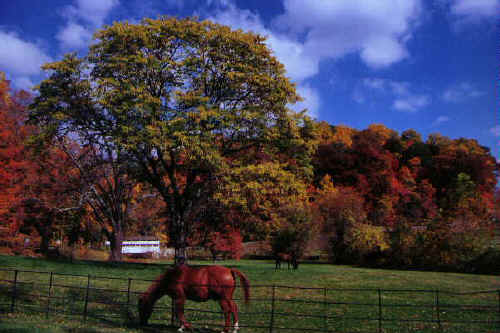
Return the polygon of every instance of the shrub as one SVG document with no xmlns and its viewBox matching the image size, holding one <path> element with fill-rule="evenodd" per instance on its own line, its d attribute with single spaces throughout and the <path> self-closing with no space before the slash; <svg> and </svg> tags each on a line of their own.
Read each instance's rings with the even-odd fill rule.
<svg viewBox="0 0 500 333">
<path fill-rule="evenodd" d="M 389 237 L 384 227 L 371 225 L 363 223 L 357 223 L 353 224 L 350 224 L 345 235 L 345 241 L 348 251 L 357 256 L 362 264 L 372 264 L 371 260 L 379 258 L 383 252 L 390 248 Z"/>
<path fill-rule="evenodd" d="M 463 220 L 447 222 L 440 219 L 424 222 L 419 227 L 400 224 L 393 233 L 391 239 L 391 258 L 393 258 L 393 265 L 400 266 L 407 266 L 433 268 L 446 268 L 460 271 L 465 270 L 468 263 L 485 254 L 491 242 L 491 233 L 489 230 L 467 222 Z"/>
<path fill-rule="evenodd" d="M 351 226 L 363 224 L 366 220 L 366 212 L 364 208 L 364 201 L 361 195 L 352 188 L 346 187 L 334 187 L 326 176 L 322 183 L 322 188 L 318 193 L 316 201 L 318 215 L 322 218 L 322 231 L 329 237 L 328 248 L 327 250 L 330 255 L 330 260 L 335 263 L 353 262 L 352 254 L 346 240 L 348 230 Z"/>
<path fill-rule="evenodd" d="M 283 225 L 272 235 L 271 243 L 272 253 L 275 255 L 279 253 L 285 253 L 292 254 L 295 258 L 299 258 L 303 256 L 308 242 L 315 232 L 314 226 L 312 222 L 312 211 L 306 204 L 298 203 L 292 206 L 288 206 L 281 209 L 280 215 L 284 217 Z"/>
<path fill-rule="evenodd" d="M 500 274 L 500 250 L 492 248 L 489 248 L 486 252 L 475 258 L 466 263 L 463 269 L 468 272 L 472 272 L 482 274 Z"/>
</svg>

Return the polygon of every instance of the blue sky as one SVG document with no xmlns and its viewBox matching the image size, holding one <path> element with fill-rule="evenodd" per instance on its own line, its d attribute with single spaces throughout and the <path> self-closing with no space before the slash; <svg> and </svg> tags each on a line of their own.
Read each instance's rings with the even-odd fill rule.
<svg viewBox="0 0 500 333">
<path fill-rule="evenodd" d="M 372 123 L 380 123 L 399 132 L 413 128 L 426 138 L 428 134 L 437 132 L 452 138 L 464 137 L 477 139 L 481 145 L 489 147 L 495 157 L 499 158 L 500 144 L 500 121 L 498 89 L 500 50 L 498 24 L 500 0 L 245 0 L 0 0 L 0 71 L 6 72 L 14 87 L 28 89 L 44 77 L 39 66 L 46 62 L 60 59 L 64 53 L 76 51 L 84 55 L 95 30 L 114 21 L 139 22 L 141 18 L 168 15 L 183 17 L 195 15 L 246 30 L 250 30 L 268 36 L 267 43 L 287 69 L 287 74 L 297 85 L 299 93 L 306 99 L 296 109 L 307 108 L 312 116 L 335 125 L 342 124 L 362 130 Z"/>
</svg>

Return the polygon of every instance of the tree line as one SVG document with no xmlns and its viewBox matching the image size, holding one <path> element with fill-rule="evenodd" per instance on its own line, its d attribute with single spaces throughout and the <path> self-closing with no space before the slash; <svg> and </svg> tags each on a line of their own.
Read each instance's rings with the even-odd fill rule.
<svg viewBox="0 0 500 333">
<path fill-rule="evenodd" d="M 320 195 L 316 203 L 323 217 L 325 226 L 334 232 L 331 245 L 338 261 L 350 261 L 354 255 L 356 261 L 370 261 L 374 255 L 395 265 L 427 266 L 464 264 L 483 255 L 490 248 L 495 226 L 498 222 L 498 195 L 496 188 L 498 173 L 498 165 L 488 148 L 480 145 L 473 139 L 451 139 L 434 133 L 424 141 L 416 130 L 407 130 L 400 134 L 381 125 L 371 125 L 367 129 L 359 131 L 343 126 L 337 127 L 322 123 L 323 135 L 314 159 L 315 173 L 314 185 Z"/>
<path fill-rule="evenodd" d="M 3 245 L 17 252 L 24 235 L 36 233 L 41 239 L 40 250 L 46 252 L 52 238 L 58 235 L 66 243 L 91 242 L 104 237 L 111 243 L 111 260 L 121 260 L 121 242 L 126 234 L 159 235 L 176 249 L 176 260 L 185 259 L 187 245 L 201 244 L 213 250 L 224 250 L 238 255 L 242 240 L 269 240 L 274 251 L 291 251 L 300 257 L 307 243 L 319 233 L 327 236 L 326 249 L 333 261 L 373 262 L 391 257 L 400 264 L 450 264 L 474 258 L 485 252 L 494 226 L 495 198 L 498 165 L 488 149 L 471 139 L 450 139 L 438 134 L 430 135 L 425 142 L 415 130 L 408 130 L 400 134 L 382 125 L 372 125 L 363 131 L 310 119 L 305 112 L 293 112 L 288 107 L 300 99 L 284 68 L 267 48 L 264 37 L 207 21 L 163 17 L 132 24 L 119 22 L 98 31 L 87 55 L 68 54 L 63 59 L 43 66 L 49 75 L 36 88 L 36 93 L 12 92 L 3 74 L 0 83 L 0 210 Z"/>
</svg>

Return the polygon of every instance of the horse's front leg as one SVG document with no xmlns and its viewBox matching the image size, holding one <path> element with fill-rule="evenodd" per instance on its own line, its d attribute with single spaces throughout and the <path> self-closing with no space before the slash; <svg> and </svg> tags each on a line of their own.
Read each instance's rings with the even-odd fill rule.
<svg viewBox="0 0 500 333">
<path fill-rule="evenodd" d="M 191 324 L 188 323 L 184 315 L 184 307 L 185 299 L 182 297 L 176 297 L 175 302 L 175 308 L 176 316 L 179 320 L 181 322 L 181 326 L 178 330 L 179 332 L 183 332 L 185 328 L 187 329 L 191 329 Z"/>
</svg>

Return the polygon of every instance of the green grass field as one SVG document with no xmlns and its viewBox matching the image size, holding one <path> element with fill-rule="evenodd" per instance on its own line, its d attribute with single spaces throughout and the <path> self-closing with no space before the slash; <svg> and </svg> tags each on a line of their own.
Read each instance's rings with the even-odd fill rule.
<svg viewBox="0 0 500 333">
<path fill-rule="evenodd" d="M 252 299 L 248 308 L 240 302 L 240 324 L 255 328 L 242 328 L 240 332 L 270 332 L 269 325 L 273 322 L 273 332 L 293 332 L 288 328 L 299 328 L 296 332 L 312 330 L 328 330 L 334 332 L 376 332 L 381 324 L 382 332 L 499 332 L 500 328 L 496 322 L 500 321 L 500 278 L 496 276 L 450 273 L 372 269 L 322 264 L 304 264 L 296 271 L 275 271 L 273 262 L 242 260 L 238 261 L 225 261 L 220 264 L 237 268 L 250 278 Z M 148 327 L 137 327 L 137 296 L 149 286 L 150 281 L 163 271 L 167 262 L 152 264 L 89 262 L 84 261 L 70 262 L 4 256 L 0 256 L 0 268 L 42 272 L 54 272 L 50 289 L 50 273 L 18 272 L 15 311 L 10 313 L 12 302 L 13 271 L 0 271 L 0 331 L 24 332 L 176 332 L 170 325 L 170 299 L 166 297 L 160 300 Z M 186 315 L 199 332 L 212 332 L 203 328 L 222 324 L 222 314 L 201 311 L 219 311 L 218 304 L 211 301 L 206 303 L 187 302 Z M 455 293 L 491 291 L 497 292 L 463 295 Z M 239 287 L 234 298 L 242 299 Z M 87 301 L 87 314 L 84 322 L 85 298 Z M 282 287 L 308 287 L 311 289 L 287 288 Z M 194 262 L 190 264 L 207 264 L 207 262 Z M 273 285 L 275 298 L 273 311 Z M 464 323 L 449 323 L 457 320 Z M 435 304 L 438 299 L 439 312 Z M 50 291 L 50 301 L 46 298 Z"/>
</svg>

